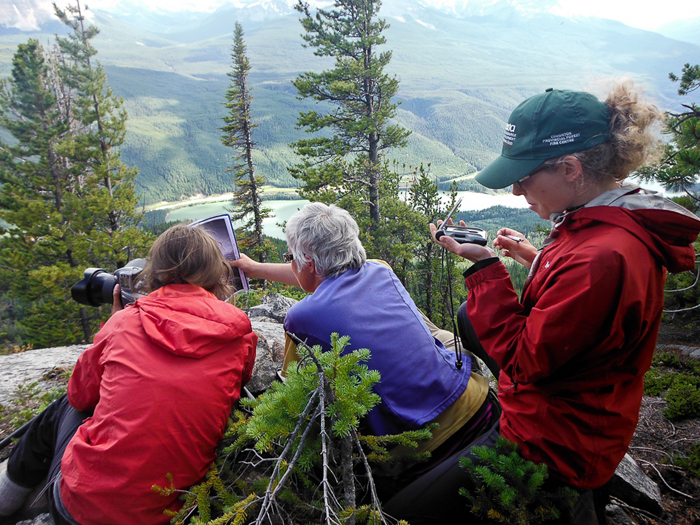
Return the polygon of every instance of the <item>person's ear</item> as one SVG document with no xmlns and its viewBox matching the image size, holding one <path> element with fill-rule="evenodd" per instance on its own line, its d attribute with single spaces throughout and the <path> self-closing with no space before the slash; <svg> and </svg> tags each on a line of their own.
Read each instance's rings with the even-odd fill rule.
<svg viewBox="0 0 700 525">
<path fill-rule="evenodd" d="M 581 178 L 582 172 L 582 167 L 581 163 L 579 159 L 573 156 L 565 156 L 559 165 L 564 169 L 564 175 L 567 181 L 572 182 L 576 182 Z"/>
<path fill-rule="evenodd" d="M 306 265 L 310 273 L 311 273 L 316 276 L 316 272 L 315 263 L 313 259 L 309 258 Z"/>
</svg>

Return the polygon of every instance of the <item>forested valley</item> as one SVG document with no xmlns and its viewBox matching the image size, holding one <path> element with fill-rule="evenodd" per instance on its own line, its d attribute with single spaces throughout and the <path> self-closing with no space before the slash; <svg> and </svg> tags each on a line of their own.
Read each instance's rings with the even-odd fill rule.
<svg viewBox="0 0 700 525">
<path fill-rule="evenodd" d="M 462 274 L 472 264 L 441 249 L 430 237 L 428 225 L 443 219 L 463 191 L 497 194 L 478 185 L 473 176 L 500 152 L 502 127 L 516 103 L 580 69 L 570 56 L 588 56 L 591 74 L 634 74 L 651 86 L 667 117 L 657 159 L 634 175 L 638 180 L 674 192 L 674 199 L 693 212 L 700 210 L 700 108 L 695 101 L 700 87 L 699 45 L 596 20 L 566 22 L 551 14 L 485 13 L 452 17 L 416 4 L 410 20 L 399 3 L 374 0 L 338 0 L 330 9 L 316 9 L 301 1 L 282 16 L 254 18 L 239 8 L 196 19 L 182 31 L 163 32 L 156 15 L 140 20 L 91 12 L 76 0 L 63 8 L 55 5 L 55 36 L 44 45 L 44 29 L 30 35 L 5 30 L 0 51 L 0 179 L 0 353 L 90 342 L 111 311 L 105 295 L 85 304 L 73 301 L 72 285 L 98 267 L 112 272 L 145 255 L 156 237 L 169 226 L 162 202 L 229 193 L 228 212 L 240 225 L 236 232 L 241 250 L 259 262 L 281 262 L 287 244 L 264 234 L 262 223 L 274 215 L 265 203 L 275 194 L 341 206 L 354 216 L 368 257 L 386 261 L 422 311 L 439 326 L 453 330 L 456 310 L 467 297 Z M 257 523 L 292 517 L 299 522 L 388 523 L 373 487 L 369 461 L 390 462 L 388 448 L 430 438 L 429 428 L 388 436 L 363 436 L 357 429 L 361 418 L 378 402 L 371 390 L 379 375 L 363 364 L 372 349 L 341 356 L 347 340 L 335 334 L 331 352 L 303 348 L 303 363 L 258 398 L 244 401 L 234 411 L 215 464 L 202 482 L 183 492 L 185 508 L 172 516 L 174 523 L 248 523 L 251 509 L 260 512 Z M 507 523 L 546 522 L 571 494 L 542 491 L 547 467 L 519 461 L 515 449 L 501 443 L 489 458 L 496 468 L 505 468 L 520 492 L 505 486 L 500 475 L 484 474 L 480 497 L 499 511 L 470 502 L 482 518 Z M 664 328 L 677 341 L 698 341 L 700 293 L 697 270 L 668 276 Z M 460 209 L 452 218 L 487 231 L 491 245 L 499 229 L 507 225 L 541 248 L 552 225 L 527 209 L 497 206 L 479 210 Z M 683 367 L 667 375 L 652 369 L 649 394 L 683 397 L 668 418 L 697 417 L 698 394 L 697 366 L 663 353 L 654 365 Z M 252 281 L 252 291 L 236 296 L 237 305 L 250 306 L 272 291 L 298 299 L 305 295 L 295 287 Z M 696 442 L 670 461 L 697 476 L 699 449 Z M 502 256 L 516 292 L 524 288 L 529 268 Z M 275 471 L 271 475 L 236 471 L 274 459 Z M 597 38 L 614 49 L 607 56 L 587 41 Z M 565 34 L 572 47 L 546 54 Z M 170 495 L 176 488 L 155 486 L 154 490 Z M 670 57 L 688 57 L 689 62 L 671 63 Z"/>
<path fill-rule="evenodd" d="M 528 63 L 517 73 L 521 87 L 510 87 L 501 74 L 488 67 L 478 70 L 488 87 L 462 67 L 472 55 L 439 51 L 449 40 L 482 47 L 495 63 L 504 60 L 486 39 L 478 44 L 469 39 L 485 36 L 510 19 L 514 35 L 544 27 L 552 37 L 560 30 L 553 15 L 512 16 L 464 13 L 452 21 L 425 6 L 404 19 L 403 7 L 390 1 L 381 8 L 393 23 L 382 20 L 373 25 L 377 84 L 384 98 L 372 111 L 342 103 L 360 93 L 356 85 L 330 97 L 335 75 L 356 75 L 359 71 L 329 69 L 336 54 L 307 24 L 300 39 L 298 15 L 284 8 L 255 19 L 243 8 L 226 8 L 214 18 L 196 19 L 180 32 L 163 32 L 165 21 L 150 13 L 138 18 L 69 6 L 62 22 L 30 34 L 42 38 L 45 30 L 56 32 L 56 45 L 44 48 L 38 39 L 12 46 L 25 35 L 9 31 L 0 34 L 0 70 L 8 75 L 3 85 L 4 200 L 1 221 L 28 231 L 21 239 L 5 231 L 4 306 L 0 316 L 6 346 L 23 347 L 89 340 L 106 311 L 78 307 L 69 298 L 70 287 L 90 265 L 112 271 L 145 251 L 151 239 L 166 227 L 167 210 L 144 211 L 144 203 L 220 193 L 239 193 L 230 210 L 244 223 L 240 233 L 243 250 L 273 257 L 284 250 L 278 241 L 260 242 L 265 199 L 300 197 L 343 205 L 358 218 L 370 256 L 388 260 L 419 303 L 442 323 L 446 322 L 444 290 L 434 289 L 432 275 L 445 270 L 427 236 L 426 223 L 442 218 L 457 190 L 493 193 L 473 181 L 473 174 L 496 154 L 502 123 L 514 102 L 540 88 L 543 79 L 533 74 L 540 63 Z M 491 239 L 505 225 L 525 233 L 538 246 L 546 237 L 549 225 L 527 210 L 499 206 L 476 212 L 463 211 L 456 217 L 488 231 Z M 684 69 L 685 92 L 675 96 L 665 63 L 649 60 L 641 47 L 631 68 L 657 90 L 656 95 L 671 106 L 679 127 L 691 124 L 683 110 L 684 97 L 694 100 L 693 68 Z M 625 29 L 642 45 L 691 56 L 698 46 Z M 584 19 L 565 31 L 594 31 L 598 38 L 618 47 L 622 28 Z M 693 193 L 693 176 L 687 174 L 681 184 L 663 168 L 650 168 L 641 175 Z M 460 66 L 428 84 L 420 79 L 443 59 Z M 66 174 L 54 173 L 54 182 L 33 182 L 27 174 L 60 165 Z M 51 193 L 52 200 L 42 198 L 44 222 L 36 212 L 27 215 L 25 203 Z M 584 48 L 576 50 L 598 70 L 606 59 Z M 682 150 L 694 151 L 683 128 L 675 127 Z M 516 266 L 511 268 L 517 290 L 523 285 L 527 272 Z M 429 19 L 441 38 L 431 41 L 420 23 Z M 23 184 L 35 194 L 18 199 L 10 185 Z M 89 223 L 75 225 L 73 198 Z M 539 42 L 524 38 L 523 51 L 531 54 Z M 43 123 L 32 114 L 39 103 L 47 110 Z M 467 294 L 457 278 L 455 303 Z M 243 67 L 243 84 L 236 86 L 236 67 Z M 457 36 L 467 26 L 476 32 L 473 37 Z M 48 141 L 40 149 L 28 133 Z M 345 180 L 367 181 L 353 187 L 340 181 Z M 455 90 L 449 82 L 463 83 L 469 88 Z M 372 143 L 373 128 L 383 138 Z M 343 129 L 343 122 L 356 122 L 352 129 Z M 696 201 L 687 196 L 685 203 L 692 209 Z M 87 204 L 93 193 L 99 205 Z M 39 162 L 19 161 L 27 155 Z M 669 149 L 668 159 L 679 158 Z M 345 142 L 330 140 L 345 135 Z"/>
</svg>

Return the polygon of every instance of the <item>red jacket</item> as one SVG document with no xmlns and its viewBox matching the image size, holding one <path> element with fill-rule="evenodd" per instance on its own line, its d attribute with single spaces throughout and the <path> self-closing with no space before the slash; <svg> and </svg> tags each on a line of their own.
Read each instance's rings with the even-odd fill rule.
<svg viewBox="0 0 700 525">
<path fill-rule="evenodd" d="M 570 212 L 552 233 L 553 241 L 540 252 L 519 302 L 503 264 L 492 264 L 466 278 L 469 293 L 467 312 L 484 347 L 500 366 L 499 396 L 502 406 L 501 435 L 519 444 L 524 457 L 548 464 L 552 476 L 583 490 L 601 486 L 609 480 L 626 451 L 637 423 L 643 390 L 643 378 L 650 365 L 655 346 L 664 300 L 665 267 L 675 272 L 694 268 L 695 256 L 692 244 L 700 230 L 700 219 L 668 201 L 634 193 L 614 202 Z"/>
<path fill-rule="evenodd" d="M 163 514 L 164 509 L 179 510 L 178 493 L 165 497 L 152 490 L 152 486 L 171 487 L 170 474 L 174 488 L 184 489 L 201 480 L 215 457 L 215 449 L 222 438 L 231 409 L 252 372 L 257 338 L 246 315 L 237 308 L 215 298 L 211 293 L 192 285 L 168 285 L 112 316 L 95 338 L 95 343 L 80 356 L 68 386 L 68 401 L 78 410 L 94 409 L 94 415 L 82 424 L 66 449 L 62 462 L 61 495 L 66 508 L 80 525 L 126 525 L 167 523 L 170 518 Z"/>
</svg>

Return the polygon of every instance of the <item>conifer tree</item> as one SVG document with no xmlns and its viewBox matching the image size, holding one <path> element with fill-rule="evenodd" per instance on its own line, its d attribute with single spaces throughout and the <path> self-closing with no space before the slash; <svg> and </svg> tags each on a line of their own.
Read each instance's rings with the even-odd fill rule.
<svg viewBox="0 0 700 525">
<path fill-rule="evenodd" d="M 312 200 L 338 204 L 352 213 L 362 228 L 377 233 L 382 216 L 382 179 L 388 172 L 384 157 L 388 149 L 405 146 L 409 131 L 389 121 L 396 116 L 396 104 L 391 102 L 398 89 L 398 80 L 383 71 L 391 59 L 391 51 L 378 52 L 377 48 L 387 41 L 382 34 L 389 26 L 377 16 L 382 2 L 378 0 L 336 0 L 332 10 L 320 9 L 313 15 L 308 4 L 300 0 L 295 8 L 303 15 L 301 22 L 306 34 L 302 35 L 307 47 L 312 47 L 316 56 L 335 58 L 334 67 L 320 73 L 308 72 L 299 75 L 293 83 L 301 98 L 310 98 L 331 108 L 327 114 L 312 110 L 301 112 L 297 126 L 308 132 L 321 135 L 295 142 L 290 146 L 302 158 L 302 162 L 290 168 L 290 173 L 304 183 L 299 195 Z"/>
<path fill-rule="evenodd" d="M 691 102 L 681 104 L 683 111 L 667 113 L 666 132 L 672 138 L 664 148 L 663 156 L 658 164 L 644 167 L 638 171 L 642 179 L 658 181 L 668 190 L 684 192 L 682 196 L 672 199 L 697 214 L 700 210 L 700 192 L 697 187 L 700 182 L 700 105 Z M 700 271 L 700 259 L 696 257 L 696 270 L 669 276 L 666 286 L 667 291 L 665 305 L 666 318 L 671 324 L 683 327 L 696 326 L 700 315 L 700 289 L 697 285 Z M 671 80 L 679 83 L 678 95 L 685 96 L 700 88 L 700 65 L 692 66 L 688 63 L 683 66 L 681 78 L 673 73 L 668 74 Z M 700 241 L 696 241 L 696 251 L 700 246 Z"/>
<path fill-rule="evenodd" d="M 2 82 L 0 92 L 0 126 L 9 132 L 15 140 L 14 144 L 0 143 L 0 218 L 12 226 L 0 240 L 0 258 L 3 286 L 9 289 L 11 297 L 19 297 L 29 302 L 26 320 L 31 328 L 30 318 L 41 317 L 44 325 L 55 334 L 57 340 L 79 340 L 79 329 L 74 325 L 62 324 L 59 316 L 65 312 L 60 300 L 69 301 L 67 294 L 63 293 L 54 301 L 54 289 L 47 293 L 41 287 L 55 283 L 68 283 L 77 263 L 71 248 L 73 232 L 70 218 L 74 212 L 69 186 L 71 179 L 68 160 L 60 153 L 62 143 L 69 131 L 69 120 L 60 111 L 52 89 L 51 73 L 42 48 L 37 40 L 29 40 L 27 44 L 19 45 L 13 59 L 13 66 L 10 79 Z M 54 277 L 45 282 L 47 268 L 51 268 Z M 30 342 L 38 342 L 30 333 Z M 58 316 L 49 315 L 52 309 Z"/>
<path fill-rule="evenodd" d="M 493 447 L 474 447 L 471 452 L 477 461 L 464 457 L 459 460 L 461 466 L 466 472 L 470 481 L 470 486 L 461 488 L 459 493 L 469 501 L 471 514 L 488 523 L 502 523 L 512 525 L 543 523 L 557 523 L 562 511 L 572 507 L 579 498 L 579 494 L 570 487 L 560 486 L 553 491 L 545 489 L 544 484 L 549 475 L 547 465 L 537 464 L 525 459 L 519 454 L 517 445 L 500 436 Z"/>
<path fill-rule="evenodd" d="M 436 182 L 430 179 L 428 171 L 421 165 L 414 173 L 412 184 L 408 191 L 411 206 L 418 216 L 414 228 L 421 233 L 419 240 L 414 245 L 413 260 L 416 270 L 416 278 L 411 280 L 409 290 L 417 305 L 435 324 L 450 330 L 454 329 L 451 318 L 463 299 L 464 288 L 460 270 L 456 266 L 458 258 L 435 244 L 424 225 L 443 220 L 456 201 L 456 185 L 453 184 L 450 199 L 445 205 L 441 196 Z"/>
<path fill-rule="evenodd" d="M 234 150 L 235 165 L 227 171 L 232 171 L 236 188 L 233 195 L 232 221 L 245 221 L 240 230 L 241 234 L 239 242 L 248 255 L 261 262 L 265 262 L 274 250 L 272 244 L 263 237 L 263 219 L 270 217 L 270 209 L 263 207 L 260 192 L 265 179 L 254 171 L 253 150 L 255 144 L 252 140 L 252 129 L 258 125 L 253 122 L 251 111 L 252 91 L 248 84 L 248 77 L 251 67 L 247 56 L 243 30 L 240 23 L 236 22 L 232 50 L 232 68 L 228 75 L 231 80 L 231 84 L 225 95 L 227 112 L 223 119 L 226 125 L 220 129 L 224 132 L 221 138 L 223 144 Z"/>
<path fill-rule="evenodd" d="M 123 142 L 126 114 L 120 110 L 121 104 L 106 87 L 104 71 L 89 62 L 95 51 L 89 44 L 97 29 L 84 30 L 80 7 L 69 8 L 70 16 L 57 9 L 59 15 L 75 32 L 67 39 L 58 39 L 58 47 L 48 56 L 35 40 L 19 46 L 13 62 L 12 76 L 0 87 L 0 124 L 14 139 L 11 144 L 0 143 L 0 217 L 11 226 L 0 240 L 0 261 L 2 286 L 14 297 L 26 303 L 25 316 L 19 323 L 26 342 L 36 347 L 89 341 L 107 312 L 79 306 L 70 298 L 70 287 L 81 278 L 85 268 L 101 266 L 113 270 L 146 251 L 151 236 L 135 226 L 137 218 L 133 181 L 136 171 L 123 165 L 115 148 Z"/>
<path fill-rule="evenodd" d="M 321 523 L 329 525 L 395 523 L 383 514 L 374 483 L 372 465 L 398 461 L 418 462 L 427 459 L 430 454 L 423 452 L 395 458 L 389 451 L 396 447 L 415 448 L 419 442 L 430 438 L 435 425 L 394 435 L 380 436 L 364 435 L 359 431 L 361 419 L 381 400 L 372 388 L 381 378 L 377 370 L 370 370 L 366 363 L 370 358 L 370 350 L 362 349 L 342 354 L 350 338 L 333 333 L 331 337 L 332 348 L 324 353 L 319 346 L 309 348 L 301 343 L 297 350 L 301 359 L 287 368 L 285 382 L 275 382 L 264 394 L 253 400 L 242 399 L 242 405 L 253 412 L 247 419 L 241 411 L 235 411 L 214 465 L 203 481 L 186 492 L 184 507 L 172 522 L 178 522 L 197 512 L 198 523 L 213 525 L 224 523 L 242 523 L 247 517 L 254 524 L 276 523 L 279 516 L 286 516 L 285 523 Z M 174 488 L 170 488 L 155 488 L 168 495 Z"/>
<path fill-rule="evenodd" d="M 91 59 L 98 53 L 90 41 L 100 32 L 96 26 L 85 26 L 85 19 L 78 0 L 76 5 L 69 5 L 64 12 L 54 4 L 56 16 L 73 31 L 65 38 L 56 37 L 59 50 L 58 71 L 64 86 L 64 96 L 70 100 L 71 122 L 74 129 L 70 145 L 73 149 L 72 165 L 75 176 L 85 182 L 81 187 L 87 190 L 82 195 L 86 221 L 85 230 L 93 230 L 89 248 L 94 257 L 111 267 L 121 267 L 132 258 L 142 256 L 151 238 L 136 226 L 142 215 L 136 212 L 137 200 L 134 188 L 134 181 L 138 170 L 122 163 L 118 148 L 125 140 L 127 115 L 121 98 L 116 97 L 107 84 L 103 67 Z"/>
<path fill-rule="evenodd" d="M 669 112 L 666 128 L 666 132 L 671 136 L 671 141 L 666 145 L 662 161 L 657 165 L 640 169 L 642 178 L 656 180 L 670 190 L 683 191 L 689 200 L 688 205 L 691 210 L 700 208 L 700 194 L 697 190 L 697 184 L 700 180 L 700 106 L 694 103 L 683 103 L 684 111 L 674 112 Z M 700 88 L 700 65 L 685 64 L 680 78 L 674 73 L 669 74 L 670 79 L 675 82 L 679 82 L 678 95 L 685 96 Z"/>
</svg>

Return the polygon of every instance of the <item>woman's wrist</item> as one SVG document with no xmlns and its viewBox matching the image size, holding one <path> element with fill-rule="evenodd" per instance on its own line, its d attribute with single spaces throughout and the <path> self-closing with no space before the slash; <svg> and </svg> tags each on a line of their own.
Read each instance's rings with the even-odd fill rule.
<svg viewBox="0 0 700 525">
<path fill-rule="evenodd" d="M 498 257 L 495 251 L 490 248 L 486 247 L 482 247 L 478 252 L 472 244 L 467 254 L 461 255 L 472 262 L 477 263 L 481 261 L 493 258 Z"/>
</svg>

